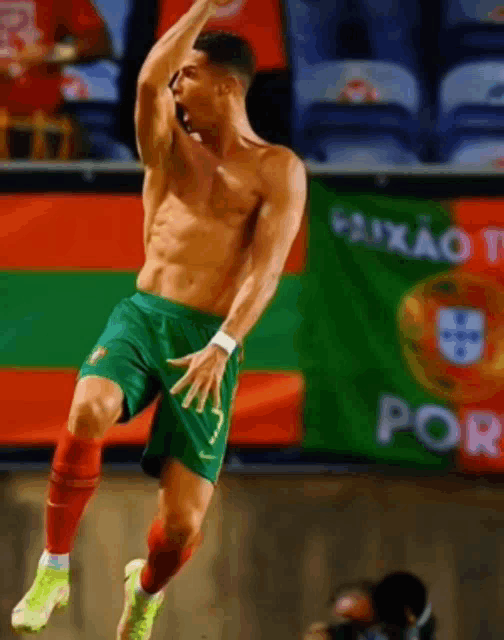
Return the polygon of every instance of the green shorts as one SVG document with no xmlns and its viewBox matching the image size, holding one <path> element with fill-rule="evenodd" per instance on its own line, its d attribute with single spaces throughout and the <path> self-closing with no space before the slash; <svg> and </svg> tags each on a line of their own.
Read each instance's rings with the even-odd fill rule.
<svg viewBox="0 0 504 640">
<path fill-rule="evenodd" d="M 221 411 L 213 409 L 213 396 L 208 397 L 203 413 L 196 413 L 196 398 L 188 410 L 181 407 L 190 386 L 175 396 L 169 393 L 170 389 L 188 370 L 171 366 L 165 361 L 170 358 L 178 358 L 202 349 L 216 333 L 224 319 L 149 293 L 138 292 L 131 297 L 124 299 L 115 307 L 101 336 L 79 373 L 79 379 L 90 375 L 103 377 L 118 383 L 124 394 L 123 412 L 118 423 L 127 422 L 146 408 L 161 393 L 161 398 L 141 460 L 141 466 L 146 474 L 159 478 L 165 460 L 169 457 L 177 458 L 189 469 L 215 484 L 224 459 L 232 407 L 239 369 L 239 348 L 234 352 L 228 361 L 221 387 Z"/>
</svg>

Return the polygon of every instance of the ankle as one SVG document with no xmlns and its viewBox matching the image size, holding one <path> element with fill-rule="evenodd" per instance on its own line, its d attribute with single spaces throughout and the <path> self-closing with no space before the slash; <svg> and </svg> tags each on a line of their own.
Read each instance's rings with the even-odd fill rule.
<svg viewBox="0 0 504 640">
<path fill-rule="evenodd" d="M 139 596 L 145 600 L 149 600 L 159 593 L 160 592 L 156 592 L 152 593 L 145 590 L 142 586 L 140 582 L 139 582 L 137 586 L 135 588 L 135 592 L 137 596 Z"/>
<path fill-rule="evenodd" d="M 42 554 L 38 566 L 47 568 L 63 570 L 69 570 L 69 554 L 53 554 L 46 550 Z"/>
</svg>

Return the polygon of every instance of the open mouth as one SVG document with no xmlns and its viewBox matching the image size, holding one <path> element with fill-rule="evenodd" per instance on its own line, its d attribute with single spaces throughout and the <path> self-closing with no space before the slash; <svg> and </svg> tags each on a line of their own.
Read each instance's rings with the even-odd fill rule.
<svg viewBox="0 0 504 640">
<path fill-rule="evenodd" d="M 189 113 L 186 108 L 182 104 L 178 103 L 176 105 L 176 115 L 178 120 L 183 127 L 186 131 L 190 131 L 190 123 L 191 119 Z"/>
</svg>

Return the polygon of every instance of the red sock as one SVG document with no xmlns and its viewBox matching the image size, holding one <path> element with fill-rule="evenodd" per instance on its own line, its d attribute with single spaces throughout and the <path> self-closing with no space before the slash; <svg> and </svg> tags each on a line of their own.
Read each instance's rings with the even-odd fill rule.
<svg viewBox="0 0 504 640">
<path fill-rule="evenodd" d="M 49 553 L 58 554 L 65 554 L 71 552 L 79 523 L 86 506 L 98 485 L 101 466 L 101 456 L 103 440 L 98 438 L 89 439 L 76 437 L 66 429 L 60 436 L 53 460 L 49 481 L 49 497 L 46 504 L 46 548 Z"/>
<path fill-rule="evenodd" d="M 180 569 L 190 558 L 203 539 L 201 534 L 196 542 L 188 546 L 184 546 L 169 539 L 164 530 L 161 520 L 155 519 L 151 526 L 148 537 L 148 543 L 149 553 L 147 563 L 144 568 L 141 575 L 141 586 L 147 593 L 155 593 L 159 591 L 164 587 L 171 577 L 177 573 Z"/>
</svg>

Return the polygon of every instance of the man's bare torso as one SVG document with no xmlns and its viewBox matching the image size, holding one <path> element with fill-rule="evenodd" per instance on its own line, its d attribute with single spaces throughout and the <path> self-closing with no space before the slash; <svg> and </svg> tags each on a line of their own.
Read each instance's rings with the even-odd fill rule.
<svg viewBox="0 0 504 640">
<path fill-rule="evenodd" d="M 202 144 L 188 135 L 178 123 L 175 127 L 173 149 L 164 169 L 146 168 L 143 196 L 144 212 L 144 236 L 146 260 L 137 280 L 138 289 L 162 296 L 199 309 L 225 317 L 248 270 L 248 251 L 262 199 L 261 167 L 263 155 L 274 146 L 256 137 L 243 140 L 243 148 L 225 160 L 220 159 Z"/>
</svg>

